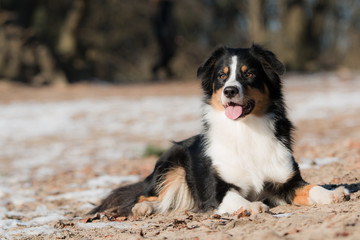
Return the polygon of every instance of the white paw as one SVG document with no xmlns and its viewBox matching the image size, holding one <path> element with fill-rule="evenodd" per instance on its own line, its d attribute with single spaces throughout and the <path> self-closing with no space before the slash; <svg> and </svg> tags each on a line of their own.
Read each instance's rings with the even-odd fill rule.
<svg viewBox="0 0 360 240">
<path fill-rule="evenodd" d="M 337 188 L 334 190 L 328 190 L 320 186 L 314 186 L 309 192 L 309 203 L 312 204 L 324 204 L 337 203 L 345 201 L 348 201 L 350 198 L 349 190 L 342 186 Z"/>
<path fill-rule="evenodd" d="M 264 213 L 269 212 L 269 207 L 265 204 L 261 202 L 257 201 L 258 202 L 252 202 L 247 206 L 247 210 L 252 214 L 254 215 L 260 213 Z"/>
<path fill-rule="evenodd" d="M 332 191 L 331 198 L 332 196 L 332 203 L 337 203 L 350 200 L 350 195 L 349 190 L 342 186 L 341 186 Z"/>
<path fill-rule="evenodd" d="M 232 191 L 228 191 L 223 199 L 222 203 L 219 206 L 216 212 L 218 214 L 225 214 L 223 213 L 236 214 L 245 211 L 249 212 L 251 214 L 256 215 L 254 214 L 269 212 L 269 207 L 263 203 L 258 201 L 259 202 L 251 202 L 247 200 L 237 193 L 238 192 Z"/>
<path fill-rule="evenodd" d="M 132 212 L 134 216 L 148 216 L 152 214 L 154 212 L 154 208 L 151 202 L 147 201 L 146 201 L 139 203 L 135 204 L 133 208 L 132 207 Z"/>
</svg>

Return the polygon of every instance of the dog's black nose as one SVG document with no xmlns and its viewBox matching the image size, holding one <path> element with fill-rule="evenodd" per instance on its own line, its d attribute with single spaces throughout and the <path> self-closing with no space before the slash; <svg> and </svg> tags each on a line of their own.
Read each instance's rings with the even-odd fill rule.
<svg viewBox="0 0 360 240">
<path fill-rule="evenodd" d="M 224 94 L 227 98 L 231 99 L 232 98 L 239 93 L 239 91 L 237 87 L 229 86 L 224 89 Z"/>
</svg>

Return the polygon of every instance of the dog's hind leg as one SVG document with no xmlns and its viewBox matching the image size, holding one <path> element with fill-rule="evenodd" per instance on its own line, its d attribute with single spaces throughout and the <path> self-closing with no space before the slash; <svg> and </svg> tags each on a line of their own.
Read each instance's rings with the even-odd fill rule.
<svg viewBox="0 0 360 240">
<path fill-rule="evenodd" d="M 167 172 L 162 178 L 156 190 L 158 196 L 148 196 L 150 197 L 140 196 L 138 201 L 131 210 L 133 215 L 138 216 L 146 216 L 150 215 L 154 213 L 159 213 L 163 214 L 170 211 L 189 210 L 195 210 L 195 203 L 188 187 L 185 177 L 186 173 L 183 167 L 175 167 Z"/>
<path fill-rule="evenodd" d="M 131 211 L 134 216 L 148 216 L 154 213 L 156 213 L 159 206 L 160 201 L 159 203 L 158 197 L 153 196 L 149 197 L 140 196 L 138 203 L 137 202 L 131 210 Z"/>
<path fill-rule="evenodd" d="M 195 203 L 193 198 L 187 185 L 185 177 L 186 173 L 184 168 L 180 167 L 175 167 L 167 172 L 160 181 L 157 189 L 158 197 L 140 197 L 138 203 L 134 207 L 132 211 L 134 215 L 143 215 L 143 213 L 159 213 L 163 214 L 170 211 L 189 210 L 195 210 Z"/>
</svg>

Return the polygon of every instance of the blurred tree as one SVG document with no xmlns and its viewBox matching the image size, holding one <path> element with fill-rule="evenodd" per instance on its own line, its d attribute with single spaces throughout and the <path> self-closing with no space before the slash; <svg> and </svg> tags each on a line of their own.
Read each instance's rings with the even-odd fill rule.
<svg viewBox="0 0 360 240">
<path fill-rule="evenodd" d="M 284 25 L 282 30 L 283 42 L 285 48 L 284 50 L 286 54 L 284 57 L 287 64 L 290 69 L 304 70 L 308 60 L 310 52 L 311 52 L 309 44 L 309 24 L 308 20 L 306 16 L 305 1 L 303 0 L 281 0 L 282 17 L 282 21 L 281 21 Z"/>
<path fill-rule="evenodd" d="M 158 80 L 159 76 L 159 70 L 164 69 L 166 72 L 168 78 L 172 78 L 174 74 L 170 66 L 170 60 L 174 57 L 176 48 L 176 43 L 175 39 L 176 35 L 176 24 L 173 15 L 174 1 L 170 0 L 156 0 L 155 3 L 157 8 L 155 13 L 153 17 L 153 27 L 156 38 L 158 45 L 159 52 L 159 56 L 156 63 L 152 66 L 153 80 Z"/>
<path fill-rule="evenodd" d="M 265 20 L 265 10 L 266 12 L 265 5 L 265 0 L 252 0 L 250 1 L 249 2 L 249 18 L 250 30 L 250 34 L 252 41 L 257 42 L 265 42 L 267 37 L 267 32 Z"/>
<path fill-rule="evenodd" d="M 2 20 L 0 30 L 0 77 L 17 80 L 34 85 L 55 84 L 62 84 L 66 82 L 65 76 L 62 70 L 58 67 L 55 59 L 49 47 L 45 42 L 41 40 L 41 36 L 36 34 L 39 32 L 34 31 L 32 27 L 34 16 L 38 8 L 42 6 L 42 1 L 19 0 L 7 1 L 0 1 L 1 7 L 0 15 Z"/>
<path fill-rule="evenodd" d="M 77 41 L 76 34 L 78 31 L 79 24 L 83 14 L 85 4 L 84 0 L 75 0 L 73 6 L 69 11 L 61 27 L 60 32 L 57 43 L 57 51 L 62 58 L 67 59 L 72 58 L 76 54 L 77 48 Z"/>
</svg>

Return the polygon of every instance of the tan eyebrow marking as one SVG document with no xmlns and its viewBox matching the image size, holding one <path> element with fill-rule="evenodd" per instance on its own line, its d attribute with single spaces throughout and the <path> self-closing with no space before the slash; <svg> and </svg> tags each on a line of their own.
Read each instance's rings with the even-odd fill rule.
<svg viewBox="0 0 360 240">
<path fill-rule="evenodd" d="M 241 68 L 241 71 L 244 72 L 249 68 L 245 65 L 244 64 Z"/>
<path fill-rule="evenodd" d="M 228 74 L 229 71 L 229 67 L 225 67 L 223 70 L 225 74 Z"/>
</svg>

